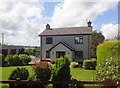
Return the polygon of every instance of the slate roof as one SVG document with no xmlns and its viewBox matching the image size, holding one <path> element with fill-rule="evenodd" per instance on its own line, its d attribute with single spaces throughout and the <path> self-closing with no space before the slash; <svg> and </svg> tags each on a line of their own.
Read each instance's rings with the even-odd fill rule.
<svg viewBox="0 0 120 88">
<path fill-rule="evenodd" d="M 85 26 L 87 27 L 73 27 L 59 28 L 52 28 L 49 30 L 45 30 L 38 36 L 51 35 L 72 35 L 85 34 L 92 34 L 92 29 L 93 28 L 89 27 Z"/>
<path fill-rule="evenodd" d="M 60 42 L 58 43 L 51 48 L 50 47 L 49 51 L 56 47 L 57 45 L 62 44 L 63 45 L 72 51 L 76 50 L 75 49 L 67 44 L 68 43 L 62 42 Z"/>
</svg>

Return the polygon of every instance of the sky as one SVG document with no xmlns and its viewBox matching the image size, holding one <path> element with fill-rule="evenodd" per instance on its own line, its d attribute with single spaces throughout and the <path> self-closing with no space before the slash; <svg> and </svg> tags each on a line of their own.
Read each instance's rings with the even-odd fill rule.
<svg viewBox="0 0 120 88">
<path fill-rule="evenodd" d="M 74 27 L 87 26 L 87 22 L 90 20 L 92 22 L 93 30 L 100 31 L 105 37 L 105 39 L 111 39 L 115 37 L 118 33 L 118 0 L 109 0 L 105 2 L 103 1 L 105 0 L 94 0 L 91 2 L 87 0 L 40 0 L 28 0 L 30 1 L 24 0 L 18 0 L 20 1 L 14 0 L 0 0 L 0 38 L 2 42 L 2 33 L 4 33 L 4 42 L 5 44 L 14 45 L 34 46 L 39 46 L 40 44 L 40 39 L 38 35 L 44 30 L 47 23 L 49 23 L 51 28 L 70 27 Z"/>
</svg>

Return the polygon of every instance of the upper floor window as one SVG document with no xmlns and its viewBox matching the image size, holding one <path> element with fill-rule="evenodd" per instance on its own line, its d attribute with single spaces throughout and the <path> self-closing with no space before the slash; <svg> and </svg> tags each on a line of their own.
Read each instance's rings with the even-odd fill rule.
<svg viewBox="0 0 120 88">
<path fill-rule="evenodd" d="M 46 37 L 46 44 L 52 44 L 53 40 L 52 37 Z"/>
<path fill-rule="evenodd" d="M 75 36 L 75 44 L 83 44 L 83 36 Z"/>
</svg>

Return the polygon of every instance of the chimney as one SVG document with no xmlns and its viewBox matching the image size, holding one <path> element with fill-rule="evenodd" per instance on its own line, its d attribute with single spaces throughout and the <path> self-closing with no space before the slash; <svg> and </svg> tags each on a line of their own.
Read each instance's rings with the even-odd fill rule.
<svg viewBox="0 0 120 88">
<path fill-rule="evenodd" d="M 46 30 L 51 30 L 50 27 L 50 25 L 48 23 L 46 26 Z"/>
<path fill-rule="evenodd" d="M 92 28 L 91 24 L 93 23 L 90 21 L 88 23 L 87 21 L 88 27 L 91 27 Z"/>
</svg>

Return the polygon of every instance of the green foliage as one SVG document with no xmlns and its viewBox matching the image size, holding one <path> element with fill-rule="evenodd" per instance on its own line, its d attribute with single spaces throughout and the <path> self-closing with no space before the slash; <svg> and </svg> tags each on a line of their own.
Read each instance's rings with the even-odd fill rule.
<svg viewBox="0 0 120 88">
<path fill-rule="evenodd" d="M 62 57 L 58 58 L 55 60 L 55 63 L 53 69 L 52 80 L 55 81 L 69 81 L 71 79 L 70 70 L 70 61 L 67 56 Z M 66 88 L 69 86 L 67 85 L 53 85 L 53 88 L 57 88 L 55 87 L 60 88 Z"/>
<path fill-rule="evenodd" d="M 11 73 L 8 79 L 11 80 L 27 80 L 28 76 L 29 78 L 29 73 L 27 69 L 25 68 L 18 68 L 20 67 L 17 68 L 11 72 Z M 18 84 L 9 83 L 9 87 L 12 88 L 27 88 L 27 84 L 22 84 L 16 83 Z"/>
<path fill-rule="evenodd" d="M 10 80 L 16 80 L 18 78 L 21 80 L 27 80 L 28 76 L 29 78 L 29 73 L 27 69 L 25 68 L 18 68 L 20 67 L 17 68 L 11 72 L 9 79 Z"/>
<path fill-rule="evenodd" d="M 91 59 L 93 60 L 84 60 L 83 64 L 83 68 L 86 69 L 88 69 L 95 70 L 96 66 L 96 59 Z"/>
<path fill-rule="evenodd" d="M 5 62 L 5 58 L 3 54 L 0 54 L 0 66 L 4 66 Z M 1 62 L 2 62 L 2 63 L 1 64 Z"/>
<path fill-rule="evenodd" d="M 12 65 L 14 66 L 18 66 L 23 65 L 23 62 L 22 61 L 16 53 L 13 57 Z"/>
<path fill-rule="evenodd" d="M 31 61 L 31 60 L 30 56 L 29 56 L 25 54 L 20 54 L 19 57 L 21 61 L 22 59 L 23 64 L 26 65 Z"/>
<path fill-rule="evenodd" d="M 97 45 L 98 45 L 104 42 L 104 38 L 105 39 L 101 32 L 96 32 L 95 30 L 92 34 L 92 41 L 91 54 L 92 57 L 96 57 L 96 51 Z"/>
<path fill-rule="evenodd" d="M 105 61 L 99 65 L 99 70 L 98 68 L 95 76 L 93 79 L 96 80 L 100 81 L 103 80 L 109 79 L 118 81 L 119 79 L 120 81 L 120 57 L 118 58 L 114 58 L 116 57 L 112 58 L 112 57 L 107 59 Z"/>
<path fill-rule="evenodd" d="M 111 57 L 115 58 L 116 60 L 119 56 L 117 55 L 120 55 L 120 46 L 119 48 L 120 44 L 120 40 L 111 40 L 113 41 L 108 41 L 104 43 L 99 45 L 97 48 L 97 70 L 99 68 L 99 64 L 104 63 L 102 62 L 107 61 L 105 60 Z"/>
<path fill-rule="evenodd" d="M 7 55 L 5 59 L 5 61 L 11 65 L 13 60 L 13 55 Z"/>
<path fill-rule="evenodd" d="M 77 62 L 71 62 L 70 65 L 70 67 L 75 68 L 79 67 L 79 63 Z"/>
<path fill-rule="evenodd" d="M 47 62 L 40 62 L 38 63 L 37 63 L 32 66 L 36 76 L 36 78 L 42 81 L 48 81 L 51 77 L 52 71 L 50 67 Z"/>
<path fill-rule="evenodd" d="M 52 80 L 59 81 L 64 81 L 62 80 L 66 81 L 69 81 L 71 77 L 70 74 L 70 66 L 69 68 L 70 62 L 67 56 L 63 57 L 65 58 L 61 57 L 56 59 L 54 68 L 53 69 L 53 73 Z"/>
</svg>

